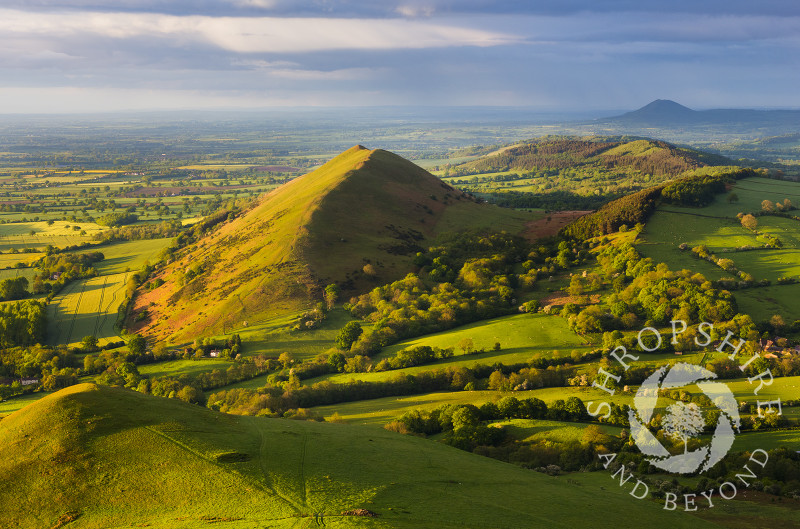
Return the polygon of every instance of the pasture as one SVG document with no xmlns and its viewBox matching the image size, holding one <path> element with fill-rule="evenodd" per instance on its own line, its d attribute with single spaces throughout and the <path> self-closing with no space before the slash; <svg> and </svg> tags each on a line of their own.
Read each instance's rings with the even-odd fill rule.
<svg viewBox="0 0 800 529">
<path fill-rule="evenodd" d="M 775 285 L 763 288 L 755 288 L 739 290 L 734 292 L 740 312 L 748 314 L 756 321 L 769 320 L 773 315 L 778 314 L 784 317 L 787 322 L 795 321 L 800 313 L 800 284 L 790 284 L 788 285 Z"/>
<path fill-rule="evenodd" d="M 117 242 L 89 249 L 80 253 L 89 253 L 99 251 L 104 254 L 104 260 L 93 265 L 101 275 L 124 273 L 130 271 L 136 272 L 142 268 L 146 262 L 155 263 L 160 252 L 172 244 L 173 239 L 169 238 L 157 239 Z"/>
<path fill-rule="evenodd" d="M 121 273 L 71 282 L 48 306 L 48 337 L 52 344 L 76 345 L 84 336 L 93 335 L 100 339 L 101 345 L 118 339 L 115 324 L 117 320 L 119 306 L 123 300 L 129 273 Z"/>
<path fill-rule="evenodd" d="M 191 375 L 203 372 L 209 372 L 218 369 L 225 370 L 235 364 L 229 361 L 212 358 L 204 358 L 202 359 L 176 360 L 156 363 L 139 366 L 139 372 L 143 375 L 150 377 L 177 376 L 186 374 Z"/>
<path fill-rule="evenodd" d="M 81 221 L 76 222 L 56 221 L 51 225 L 43 221 L 37 222 L 21 222 L 0 224 L 0 251 L 6 252 L 13 249 L 20 251 L 29 248 L 42 250 L 48 246 L 53 246 L 59 248 L 75 245 L 90 241 L 93 235 L 104 230 L 104 228 L 94 223 Z"/>
<path fill-rule="evenodd" d="M 7 478 L 0 490 L 5 519 L 22 529 L 52 527 L 64 512 L 80 512 L 80 527 L 147 526 L 189 529 L 218 525 L 234 529 L 271 526 L 281 528 L 322 526 L 333 528 L 421 528 L 490 527 L 500 529 L 539 526 L 572 528 L 586 521 L 586 506 L 600 501 L 607 513 L 592 526 L 601 529 L 617 527 L 624 516 L 648 520 L 650 527 L 675 529 L 713 527 L 693 517 L 665 511 L 655 503 L 632 501 L 624 489 L 610 486 L 608 475 L 576 475 L 574 480 L 558 479 L 414 437 L 357 426 L 222 415 L 170 399 L 160 399 L 125 390 L 82 384 L 48 397 L 0 422 L 0 469 Z M 344 512 L 359 508 L 371 510 L 380 517 L 349 516 Z M 86 423 L 92 424 L 92 443 L 84 442 Z M 41 472 L 55 464 L 69 471 Z M 25 488 L 25 501 L 19 501 L 19 488 Z"/>
<path fill-rule="evenodd" d="M 314 407 L 310 409 L 326 418 L 338 412 L 340 418 L 346 422 L 382 426 L 408 412 L 418 409 L 429 411 L 446 404 L 472 404 L 479 406 L 486 402 L 495 402 L 505 396 L 513 396 L 520 399 L 536 397 L 548 403 L 575 396 L 585 402 L 596 401 L 600 402 L 605 401 L 620 404 L 630 403 L 632 396 L 618 393 L 613 396 L 599 389 L 588 387 L 558 387 L 524 391 L 516 391 L 508 392 L 483 390 L 479 391 L 440 392 L 398 397 L 389 397 Z"/>
<path fill-rule="evenodd" d="M 444 348 L 454 348 L 454 356 L 434 363 L 396 370 L 366 373 L 344 373 L 320 377 L 306 382 L 310 384 L 323 380 L 334 382 L 345 382 L 352 379 L 369 381 L 384 380 L 400 374 L 413 374 L 432 369 L 500 363 L 509 364 L 529 362 L 536 354 L 551 357 L 555 354 L 568 355 L 574 350 L 585 351 L 588 347 L 582 338 L 569 329 L 567 321 L 563 318 L 541 314 L 519 314 L 473 323 L 449 330 L 404 341 L 385 348 L 373 358 L 374 364 L 385 358 L 393 357 L 398 351 L 412 347 L 425 346 Z M 467 354 L 457 346 L 465 339 L 472 340 L 475 351 L 485 351 Z M 493 351 L 494 343 L 500 343 L 501 351 Z"/>
<path fill-rule="evenodd" d="M 504 428 L 513 439 L 524 441 L 535 441 L 544 440 L 561 443 L 580 442 L 585 440 L 584 436 L 587 428 L 591 423 L 566 422 L 543 420 L 519 419 L 491 423 Z M 623 429 L 619 427 L 607 425 L 600 425 L 599 427 L 603 433 L 613 436 L 618 436 Z"/>
</svg>

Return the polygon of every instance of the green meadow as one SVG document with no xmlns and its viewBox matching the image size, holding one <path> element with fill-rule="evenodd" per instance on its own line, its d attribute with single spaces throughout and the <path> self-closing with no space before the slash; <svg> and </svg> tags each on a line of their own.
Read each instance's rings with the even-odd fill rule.
<svg viewBox="0 0 800 529">
<path fill-rule="evenodd" d="M 572 527 L 585 522 L 587 505 L 606 513 L 591 523 L 594 528 L 615 528 L 631 516 L 647 520 L 650 528 L 702 528 L 715 526 L 691 516 L 665 511 L 655 502 L 632 501 L 624 489 L 610 486 L 607 476 L 575 476 L 574 480 L 555 478 L 414 437 L 359 426 L 224 415 L 169 399 L 160 399 L 125 390 L 81 384 L 52 395 L 0 421 L 0 470 L 6 478 L 0 484 L 0 502 L 4 507 L 3 517 L 21 528 L 57 527 L 74 518 L 82 528 L 145 526 L 157 528 L 186 529 L 215 526 L 239 529 L 260 527 L 403 528 L 469 528 Z M 376 517 L 352 516 L 356 508 L 373 513 Z M 88 443 L 82 435 L 87 429 L 92 434 Z"/>
<path fill-rule="evenodd" d="M 48 335 L 53 344 L 77 345 L 84 336 L 93 335 L 100 339 L 101 345 L 118 339 L 115 327 L 118 317 L 118 308 L 123 301 L 129 273 L 119 273 L 111 275 L 103 275 L 88 279 L 73 281 L 48 305 Z"/>
<path fill-rule="evenodd" d="M 170 238 L 116 242 L 88 250 L 87 252 L 100 251 L 104 256 L 104 260 L 94 265 L 100 274 L 117 274 L 130 271 L 136 272 L 142 268 L 146 262 L 153 263 L 161 251 L 169 247 L 174 241 Z"/>
<path fill-rule="evenodd" d="M 324 376 L 306 381 L 308 385 L 323 380 L 334 382 L 346 382 L 352 379 L 370 381 L 385 380 L 401 374 L 413 374 L 433 369 L 498 363 L 511 364 L 529 362 L 536 354 L 552 358 L 554 351 L 567 357 L 573 350 L 584 351 L 588 349 L 585 341 L 571 330 L 564 318 L 542 314 L 520 314 L 487 320 L 401 342 L 385 348 L 372 358 L 374 363 L 396 354 L 399 350 L 419 346 L 426 346 L 444 348 L 454 348 L 454 357 L 429 364 L 396 370 L 366 373 L 345 373 Z M 471 340 L 476 351 L 485 350 L 467 355 L 459 346 L 462 340 Z M 501 349 L 494 352 L 494 343 L 500 343 Z"/>
</svg>

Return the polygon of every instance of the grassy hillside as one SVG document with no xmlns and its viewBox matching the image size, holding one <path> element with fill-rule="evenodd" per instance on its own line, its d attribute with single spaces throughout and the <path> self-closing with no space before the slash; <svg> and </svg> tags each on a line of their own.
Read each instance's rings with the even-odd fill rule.
<svg viewBox="0 0 800 529">
<path fill-rule="evenodd" d="M 606 477 L 578 475 L 569 480 L 554 478 L 424 440 L 365 427 L 223 415 L 172 400 L 153 398 L 129 391 L 83 384 L 61 391 L 0 420 L 0 500 L 5 524 L 22 528 L 62 527 L 75 520 L 75 527 L 92 528 L 139 526 L 176 529 L 215 526 L 229 528 L 276 527 L 326 527 L 469 528 L 574 527 L 583 523 L 600 508 L 604 516 L 593 517 L 592 527 L 618 527 L 632 517 L 648 520 L 649 527 L 716 527 L 693 517 L 663 510 L 657 502 L 635 501 Z M 352 516 L 346 512 L 364 508 L 378 517 Z"/>
<path fill-rule="evenodd" d="M 357 146 L 348 150 L 311 173 L 290 182 L 265 196 L 255 208 L 224 224 L 208 236 L 183 250 L 175 261 L 157 274 L 166 283 L 155 290 L 140 292 L 135 309 L 148 315 L 135 329 L 177 342 L 241 328 L 274 316 L 307 308 L 321 297 L 321 288 L 334 281 L 345 288 L 345 295 L 366 290 L 388 280 L 399 278 L 409 271 L 415 253 L 428 245 L 440 232 L 471 227 L 501 226 L 519 233 L 533 216 L 475 202 L 419 167 L 390 152 Z"/>
<path fill-rule="evenodd" d="M 544 207 L 550 209 L 594 209 L 608 199 L 666 182 L 681 176 L 707 170 L 709 165 L 722 165 L 731 163 L 724 158 L 654 140 L 621 138 L 548 136 L 499 149 L 478 159 L 446 167 L 442 171 L 448 182 L 473 192 L 491 195 L 500 203 L 520 207 Z M 535 197 L 525 194 L 534 193 Z"/>
</svg>

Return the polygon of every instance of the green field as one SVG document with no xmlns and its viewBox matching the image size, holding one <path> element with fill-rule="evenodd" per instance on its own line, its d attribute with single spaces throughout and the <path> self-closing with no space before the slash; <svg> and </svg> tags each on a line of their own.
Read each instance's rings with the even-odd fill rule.
<svg viewBox="0 0 800 529">
<path fill-rule="evenodd" d="M 417 346 L 426 346 L 455 349 L 453 357 L 430 364 L 390 371 L 366 373 L 343 373 L 335 375 L 329 375 L 306 381 L 308 385 L 323 380 L 329 380 L 333 382 L 346 382 L 352 379 L 371 381 L 388 379 L 401 373 L 412 374 L 437 368 L 453 367 L 500 363 L 511 364 L 529 362 L 534 355 L 552 356 L 554 350 L 565 356 L 575 350 L 586 351 L 588 347 L 582 338 L 569 329 L 567 321 L 563 318 L 541 314 L 522 314 L 487 320 L 455 328 L 454 329 L 404 341 L 388 347 L 373 357 L 374 364 L 384 358 L 391 357 L 400 350 Z M 464 354 L 457 346 L 463 339 L 472 339 L 476 350 L 485 349 L 483 353 Z M 501 343 L 501 351 L 493 351 L 494 343 Z"/>
<path fill-rule="evenodd" d="M 19 269 L 15 268 L 13 269 L 0 270 L 0 280 L 9 279 L 13 279 L 19 277 L 26 277 L 31 283 L 33 278 L 36 273 L 35 269 L 31 268 L 23 268 Z"/>
<path fill-rule="evenodd" d="M 176 376 L 184 374 L 192 375 L 202 372 L 209 372 L 218 369 L 225 370 L 234 364 L 230 361 L 208 358 L 204 358 L 195 360 L 177 360 L 143 365 L 139 367 L 139 372 L 143 375 L 150 377 L 171 376 Z"/>
<path fill-rule="evenodd" d="M 734 293 L 740 311 L 750 315 L 757 321 L 767 320 L 776 314 L 782 315 L 788 322 L 794 321 L 800 313 L 800 284 L 792 284 L 788 285 L 780 285 L 763 288 L 757 288 L 739 290 Z"/>
<path fill-rule="evenodd" d="M 492 424 L 501 425 L 513 439 L 525 441 L 534 441 L 545 440 L 562 443 L 579 442 L 583 440 L 584 432 L 590 423 L 563 422 L 543 420 L 514 419 L 506 421 L 500 421 Z M 618 436 L 623 429 L 619 427 L 606 425 L 600 425 L 601 432 L 613 436 Z"/>
<path fill-rule="evenodd" d="M 104 230 L 102 226 L 89 222 L 80 221 L 76 223 L 64 221 L 55 221 L 51 226 L 45 222 L 23 222 L 0 224 L 0 251 L 6 251 L 13 249 L 22 250 L 26 248 L 32 248 L 43 249 L 50 245 L 61 248 L 90 241 L 93 235 Z M 80 231 L 86 231 L 85 235 L 81 235 Z"/>
<path fill-rule="evenodd" d="M 22 395 L 6 400 L 0 402 L 0 417 L 1 417 L 16 411 L 46 396 L 47 394 L 43 392 L 38 392 L 26 395 Z"/>
<path fill-rule="evenodd" d="M 100 251 L 104 256 L 104 260 L 94 265 L 100 274 L 117 274 L 129 271 L 135 272 L 142 268 L 147 261 L 153 263 L 160 252 L 172 244 L 173 239 L 169 238 L 158 239 L 118 242 L 98 247 L 87 251 L 91 252 Z"/>
<path fill-rule="evenodd" d="M 72 281 L 48 306 L 48 339 L 54 344 L 68 344 L 73 345 L 81 341 L 84 336 L 93 335 L 100 339 L 101 345 L 118 339 L 114 326 L 118 317 L 118 309 L 124 297 L 129 273 L 119 273 L 82 280 Z"/>
<path fill-rule="evenodd" d="M 390 397 L 315 407 L 310 409 L 327 418 L 337 412 L 343 420 L 357 424 L 369 424 L 382 426 L 409 411 L 420 409 L 429 411 L 445 404 L 474 404 L 479 406 L 486 402 L 494 402 L 505 396 L 513 396 L 520 399 L 535 397 L 541 399 L 547 403 L 575 396 L 585 402 L 595 401 L 600 402 L 605 401 L 619 404 L 630 403 L 631 397 L 619 393 L 611 397 L 601 390 L 593 388 L 569 387 L 559 387 L 524 391 L 503 392 L 499 391 L 473 391 L 441 392 L 399 397 Z"/>
<path fill-rule="evenodd" d="M 633 393 L 625 394 L 618 392 L 613 396 L 599 389 L 588 387 L 579 387 L 569 386 L 510 392 L 494 391 L 466 391 L 444 392 L 398 397 L 391 397 L 316 407 L 312 409 L 326 418 L 337 412 L 346 422 L 383 425 L 407 412 L 416 409 L 430 410 L 445 404 L 471 404 L 479 405 L 485 402 L 498 400 L 504 396 L 510 395 L 521 399 L 535 397 L 547 403 L 573 396 L 577 397 L 585 403 L 594 402 L 612 402 L 618 404 L 632 404 Z M 765 386 L 756 397 L 753 393 L 758 384 L 750 385 L 746 379 L 729 381 L 724 381 L 734 393 L 738 401 L 754 402 L 758 397 L 763 401 L 769 399 L 795 400 L 800 398 L 800 377 L 777 377 L 771 386 Z M 630 391 L 635 392 L 638 387 L 632 386 Z"/>
<path fill-rule="evenodd" d="M 766 238 L 743 228 L 736 217 L 739 212 L 757 212 L 761 210 L 761 200 L 780 202 L 787 198 L 800 205 L 800 183 L 749 177 L 737 182 L 730 191 L 739 197 L 738 201 L 728 202 L 728 193 L 719 195 L 711 205 L 701 208 L 684 208 L 662 205 L 648 221 L 637 242 L 637 248 L 643 256 L 652 258 L 656 262 L 666 262 L 673 270 L 688 269 L 700 273 L 710 279 L 733 278 L 732 274 L 709 262 L 695 257 L 690 251 L 682 251 L 677 247 L 684 242 L 690 247 L 704 245 L 719 258 L 731 259 L 739 270 L 751 274 L 756 281 L 767 279 L 772 282 L 774 286 L 743 289 L 734 292 L 740 311 L 749 314 L 756 320 L 766 320 L 779 313 L 793 322 L 799 310 L 797 285 L 775 285 L 780 277 L 800 278 L 800 222 L 792 219 L 769 216 L 758 216 L 758 232 L 777 236 L 783 244 L 783 249 L 761 249 L 733 252 L 735 248 L 742 246 L 761 246 L 768 242 Z"/>
<path fill-rule="evenodd" d="M 608 475 L 576 475 L 574 480 L 555 478 L 461 451 L 431 441 L 358 426 L 223 415 L 170 399 L 159 399 L 129 391 L 84 384 L 56 393 L 0 421 L 0 498 L 5 522 L 24 529 L 52 528 L 65 513 L 79 513 L 79 528 L 140 527 L 183 529 L 216 526 L 238 529 L 261 527 L 290 528 L 323 526 L 334 528 L 406 528 L 423 529 L 553 527 L 572 528 L 585 522 L 588 510 L 601 507 L 604 513 L 591 523 L 598 529 L 615 528 L 631 517 L 646 519 L 652 528 L 715 527 L 693 516 L 665 511 L 655 502 L 632 500 L 623 488 L 611 486 Z M 344 512 L 366 508 L 379 517 L 355 517 Z M 92 437 L 84 438 L 87 427 Z"/>
<path fill-rule="evenodd" d="M 780 277 L 788 277 L 800 280 L 800 249 L 783 249 L 781 250 L 762 250 L 743 252 L 738 252 L 734 254 L 724 256 L 731 258 L 739 269 L 752 275 L 756 280 L 767 279 L 775 283 Z"/>
</svg>

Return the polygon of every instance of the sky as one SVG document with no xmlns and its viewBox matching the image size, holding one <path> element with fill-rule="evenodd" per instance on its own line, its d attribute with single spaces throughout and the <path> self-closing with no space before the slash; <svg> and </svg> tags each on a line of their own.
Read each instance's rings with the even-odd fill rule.
<svg viewBox="0 0 800 529">
<path fill-rule="evenodd" d="M 204 109 L 258 109 L 296 107 L 385 106 L 521 106 L 544 111 L 584 111 L 638 108 L 655 99 L 671 99 L 693 108 L 800 108 L 800 1 L 719 0 L 524 0 L 500 2 L 473 0 L 0 0 L 0 113 L 53 113 Z"/>
</svg>

